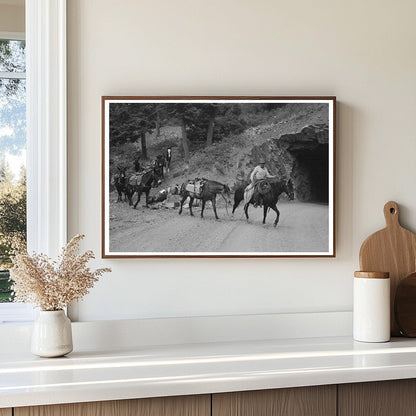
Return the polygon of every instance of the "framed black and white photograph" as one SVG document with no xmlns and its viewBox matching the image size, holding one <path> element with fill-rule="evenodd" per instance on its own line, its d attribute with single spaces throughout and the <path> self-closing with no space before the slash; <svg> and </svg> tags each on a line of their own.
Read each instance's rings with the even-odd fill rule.
<svg viewBox="0 0 416 416">
<path fill-rule="evenodd" d="M 102 97 L 102 254 L 106 258 L 129 257 L 335 257 L 335 97 L 107 97 Z"/>
</svg>

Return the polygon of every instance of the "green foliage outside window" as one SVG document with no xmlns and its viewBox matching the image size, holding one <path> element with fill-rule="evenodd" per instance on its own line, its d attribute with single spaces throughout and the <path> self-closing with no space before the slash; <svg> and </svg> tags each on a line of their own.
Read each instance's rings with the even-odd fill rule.
<svg viewBox="0 0 416 416">
<path fill-rule="evenodd" d="M 10 288 L 9 274 L 8 270 L 11 266 L 11 257 L 14 245 L 26 242 L 26 172 L 24 167 L 25 163 L 26 131 L 26 95 L 25 64 L 25 42 L 17 40 L 0 40 L 0 71 L 2 75 L 0 79 L 0 302 L 9 302 L 13 298 Z"/>
</svg>

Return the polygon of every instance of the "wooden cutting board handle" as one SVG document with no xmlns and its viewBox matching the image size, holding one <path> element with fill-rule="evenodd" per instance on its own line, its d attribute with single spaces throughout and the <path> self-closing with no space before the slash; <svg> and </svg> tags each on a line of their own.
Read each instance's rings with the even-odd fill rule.
<svg viewBox="0 0 416 416">
<path fill-rule="evenodd" d="M 401 227 L 399 220 L 399 207 L 397 203 L 393 201 L 388 201 L 384 206 L 384 214 L 386 223 L 386 227 Z"/>
<path fill-rule="evenodd" d="M 378 231 L 368 237 L 363 243 L 360 250 L 360 269 L 363 271 L 381 271 L 390 273 L 391 289 L 391 333 L 394 337 L 401 334 L 395 321 L 394 314 L 394 301 L 397 287 L 401 279 L 416 271 L 416 235 L 400 225 L 399 216 L 399 207 L 397 203 L 393 201 L 388 201 L 384 207 L 384 213 L 386 224 L 386 228 Z"/>
</svg>

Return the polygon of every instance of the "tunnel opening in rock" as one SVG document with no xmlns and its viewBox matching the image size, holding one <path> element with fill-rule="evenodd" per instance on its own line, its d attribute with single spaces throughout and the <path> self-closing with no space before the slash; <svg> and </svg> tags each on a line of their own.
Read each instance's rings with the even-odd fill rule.
<svg viewBox="0 0 416 416">
<path fill-rule="evenodd" d="M 329 174 L 328 163 L 329 159 L 328 148 L 328 144 L 316 144 L 312 147 L 303 147 L 296 149 L 289 150 L 295 160 L 293 172 L 296 182 L 296 195 L 299 200 L 320 203 L 329 203 Z"/>
<path fill-rule="evenodd" d="M 295 197 L 298 201 L 329 204 L 329 185 L 330 177 L 329 164 L 330 160 L 329 149 L 329 130 L 327 122 L 305 126 L 297 132 L 285 134 L 267 141 L 259 146 L 254 146 L 251 150 L 250 159 L 246 162 L 247 170 L 239 175 L 247 181 L 249 174 L 260 159 L 264 159 L 267 167 L 271 173 L 284 181 L 291 179 L 295 193 Z"/>
</svg>

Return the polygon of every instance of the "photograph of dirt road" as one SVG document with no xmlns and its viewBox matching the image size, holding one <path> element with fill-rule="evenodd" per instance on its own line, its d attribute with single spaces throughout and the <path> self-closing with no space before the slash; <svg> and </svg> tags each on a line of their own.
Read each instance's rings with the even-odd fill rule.
<svg viewBox="0 0 416 416">
<path fill-rule="evenodd" d="M 266 99 L 188 99 L 149 99 L 138 97 L 103 97 L 104 128 L 103 133 L 103 257 L 177 256 L 334 256 L 334 121 L 335 99 L 331 97 L 308 99 Z"/>
</svg>

